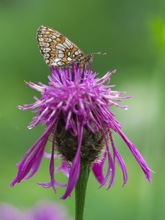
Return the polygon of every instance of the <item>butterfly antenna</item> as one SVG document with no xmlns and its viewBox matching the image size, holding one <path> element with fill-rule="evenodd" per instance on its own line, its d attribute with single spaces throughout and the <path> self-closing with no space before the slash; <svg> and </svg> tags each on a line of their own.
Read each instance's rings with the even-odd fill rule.
<svg viewBox="0 0 165 220">
<path fill-rule="evenodd" d="M 98 52 L 94 52 L 96 53 L 90 53 L 93 55 L 106 55 L 106 53 Z"/>
</svg>

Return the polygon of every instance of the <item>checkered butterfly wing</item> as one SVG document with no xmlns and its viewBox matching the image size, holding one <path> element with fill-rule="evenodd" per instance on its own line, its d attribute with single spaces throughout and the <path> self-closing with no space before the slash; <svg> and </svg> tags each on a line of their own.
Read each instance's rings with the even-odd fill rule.
<svg viewBox="0 0 165 220">
<path fill-rule="evenodd" d="M 87 55 L 82 52 L 76 45 L 69 40 L 63 35 L 57 31 L 52 29 L 45 26 L 41 26 L 37 31 L 37 38 L 40 50 L 43 56 L 46 63 L 50 66 L 56 66 L 60 67 L 69 66 L 74 62 L 79 64 L 81 65 L 84 63 L 88 62 L 92 59 L 92 55 Z"/>
</svg>

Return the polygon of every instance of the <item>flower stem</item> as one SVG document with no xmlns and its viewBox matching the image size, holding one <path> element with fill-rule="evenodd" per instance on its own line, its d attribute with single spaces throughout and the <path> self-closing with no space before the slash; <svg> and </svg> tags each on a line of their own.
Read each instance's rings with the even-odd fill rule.
<svg viewBox="0 0 165 220">
<path fill-rule="evenodd" d="M 75 220 L 83 220 L 83 216 L 84 210 L 85 201 L 86 189 L 89 175 L 90 171 L 90 165 L 91 164 L 87 163 L 81 161 L 81 165 L 79 178 L 77 184 L 76 183 L 75 194 L 76 210 L 75 210 L 76 212 L 76 216 Z"/>
</svg>

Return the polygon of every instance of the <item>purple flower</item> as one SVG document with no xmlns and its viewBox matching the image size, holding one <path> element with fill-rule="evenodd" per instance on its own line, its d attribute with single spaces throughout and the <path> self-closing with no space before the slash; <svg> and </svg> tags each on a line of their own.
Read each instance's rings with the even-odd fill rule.
<svg viewBox="0 0 165 220">
<path fill-rule="evenodd" d="M 0 219 L 3 220 L 31 220 L 28 217 L 23 214 L 20 210 L 15 207 L 5 203 L 1 203 L 0 206 Z"/>
<path fill-rule="evenodd" d="M 27 214 L 25 215 L 29 217 L 29 220 L 53 220 L 57 219 L 58 220 L 71 220 L 67 214 L 65 208 L 60 205 L 56 203 L 52 203 L 47 201 L 43 202 L 41 202 L 36 205 L 35 206 L 33 209 L 30 209 L 25 212 Z"/>
<path fill-rule="evenodd" d="M 113 185 L 115 178 L 115 163 L 117 162 L 123 174 L 123 185 L 127 183 L 127 170 L 123 159 L 117 149 L 113 140 L 113 132 L 118 133 L 130 150 L 142 169 L 147 179 L 151 181 L 151 171 L 144 159 L 135 146 L 126 136 L 121 129 L 121 124 L 115 119 L 115 115 L 110 110 L 111 106 L 127 109 L 127 106 L 120 106 L 118 103 L 129 97 L 123 96 L 124 92 L 114 91 L 109 84 L 111 75 L 116 71 L 109 72 L 101 78 L 97 78 L 97 73 L 91 71 L 91 68 L 78 68 L 74 63 L 72 68 L 62 70 L 59 68 L 51 68 L 52 75 L 48 77 L 49 81 L 48 86 L 41 83 L 37 85 L 31 82 L 26 84 L 41 93 L 41 99 L 35 98 L 35 103 L 18 107 L 22 110 L 31 110 L 37 114 L 31 123 L 27 128 L 31 129 L 40 123 L 46 125 L 46 130 L 33 146 L 28 150 L 23 158 L 18 164 L 18 173 L 15 179 L 12 181 L 11 186 L 24 180 L 31 178 L 38 170 L 43 157 L 45 156 L 50 159 L 49 174 L 50 172 L 50 182 L 44 183 L 38 183 L 42 186 L 47 188 L 51 186 L 56 193 L 56 186 L 67 186 L 64 195 L 60 198 L 65 199 L 70 195 L 76 184 L 79 176 L 81 162 L 90 164 L 94 174 L 101 187 L 107 185 L 108 189 Z M 68 178 L 68 183 L 64 184 L 58 183 L 54 176 L 55 172 L 61 170 Z M 51 154 L 46 153 L 46 144 L 50 140 L 52 144 Z M 108 161 L 108 166 L 105 176 L 103 171 L 106 160 Z M 61 165 L 56 167 L 55 162 L 57 158 L 58 162 L 61 158 Z"/>
<path fill-rule="evenodd" d="M 66 210 L 61 206 L 59 204 L 55 203 L 47 202 L 47 201 L 45 202 L 41 202 L 34 206 L 33 208 L 22 211 L 13 206 L 9 204 L 3 203 L 0 204 L 0 219 L 3 220 L 56 220 L 54 219 L 63 220 L 67 220 L 71 219 L 67 215 Z"/>
</svg>

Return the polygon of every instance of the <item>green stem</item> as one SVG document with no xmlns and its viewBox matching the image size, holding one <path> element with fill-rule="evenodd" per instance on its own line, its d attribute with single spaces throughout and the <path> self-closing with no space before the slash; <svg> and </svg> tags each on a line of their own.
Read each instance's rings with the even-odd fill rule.
<svg viewBox="0 0 165 220">
<path fill-rule="evenodd" d="M 90 165 L 91 164 L 87 163 L 81 161 L 81 165 L 79 178 L 77 184 L 76 183 L 75 194 L 76 210 L 76 215 L 75 220 L 83 220 L 83 216 L 85 200 L 86 190 L 88 179 L 90 171 Z"/>
</svg>

